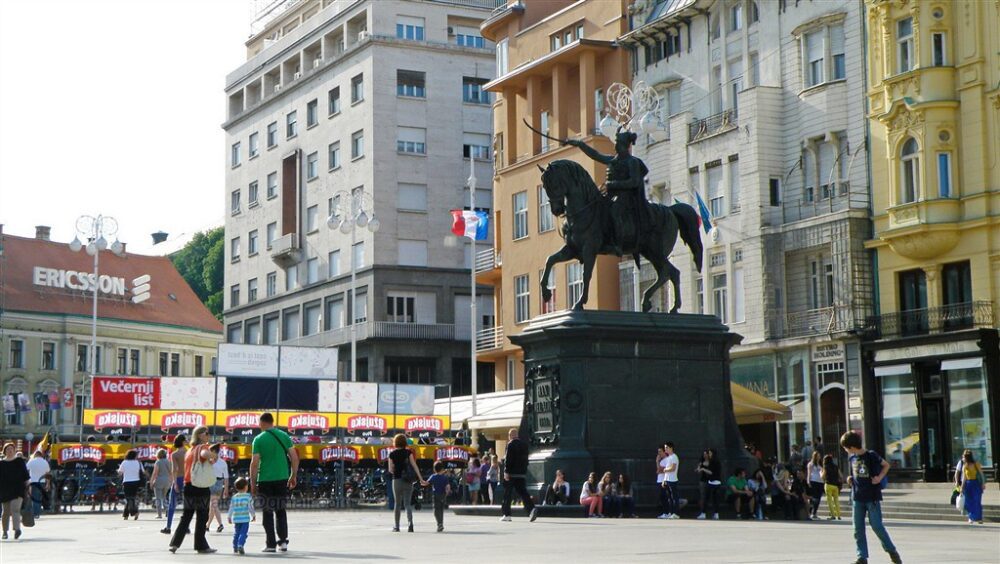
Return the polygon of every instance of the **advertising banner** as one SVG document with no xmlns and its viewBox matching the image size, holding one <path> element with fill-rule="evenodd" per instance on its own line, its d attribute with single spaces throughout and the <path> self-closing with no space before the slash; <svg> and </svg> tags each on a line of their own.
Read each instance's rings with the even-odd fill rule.
<svg viewBox="0 0 1000 564">
<path fill-rule="evenodd" d="M 337 400 L 337 381 L 319 381 L 319 393 L 318 411 L 333 412 L 339 411 L 349 413 L 376 413 L 378 409 L 378 384 L 374 383 L 339 381 L 339 406 Z"/>
<path fill-rule="evenodd" d="M 259 426 L 259 417 L 262 412 L 232 412 L 224 411 L 216 413 L 216 426 L 222 426 L 227 433 L 236 433 L 242 435 L 253 435 Z"/>
<path fill-rule="evenodd" d="M 210 411 L 185 411 L 153 410 L 151 424 L 159 428 L 163 431 L 173 434 L 186 434 L 190 435 L 194 428 L 200 426 L 211 426 L 214 422 L 214 414 Z"/>
<path fill-rule="evenodd" d="M 433 415 L 434 409 L 434 387 L 423 385 L 397 384 L 378 384 L 378 399 L 377 412 L 382 413 L 402 415 Z"/>
<path fill-rule="evenodd" d="M 278 426 L 286 429 L 292 434 L 297 434 L 306 436 L 326 434 L 328 430 L 332 428 L 336 419 L 335 413 L 293 413 L 283 412 L 279 414 Z"/>
<path fill-rule="evenodd" d="M 137 452 L 139 461 L 155 461 L 157 451 L 162 447 L 157 444 L 149 444 L 145 445 L 138 445 L 134 447 Z"/>
<path fill-rule="evenodd" d="M 220 344 L 218 356 L 218 374 L 224 376 L 237 376 L 275 378 L 278 373 L 278 346 L 230 344 Z"/>
<path fill-rule="evenodd" d="M 83 425 L 92 427 L 99 432 L 111 429 L 134 429 L 147 424 L 148 420 L 147 411 L 106 410 L 95 409 L 84 409 Z"/>
<path fill-rule="evenodd" d="M 155 409 L 172 410 L 202 410 L 225 409 L 227 393 L 227 379 L 223 377 L 214 378 L 196 377 L 172 377 L 160 379 L 160 394 L 161 398 L 159 404 L 151 407 Z"/>
<path fill-rule="evenodd" d="M 160 399 L 160 378 L 106 376 L 94 376 L 91 383 L 91 404 L 94 408 L 103 409 L 151 409 L 159 407 Z"/>
<path fill-rule="evenodd" d="M 337 379 L 338 355 L 338 348 L 301 347 L 283 346 L 280 349 L 280 378 L 331 379 Z"/>
<path fill-rule="evenodd" d="M 423 438 L 435 437 L 443 433 L 449 427 L 450 423 L 449 418 L 445 416 L 396 416 L 396 421 L 395 428 L 400 429 L 407 434 L 413 436 Z"/>
<path fill-rule="evenodd" d="M 99 446 L 93 445 L 63 445 L 54 455 L 60 464 L 64 464 L 70 462 L 81 462 L 102 463 L 105 457 L 104 452 Z"/>
<path fill-rule="evenodd" d="M 346 432 L 353 435 L 363 437 L 368 437 L 383 436 L 387 434 L 391 425 L 391 415 L 367 414 L 341 414 L 339 422 L 340 426 L 345 428 Z"/>
<path fill-rule="evenodd" d="M 354 463 L 358 462 L 361 457 L 360 450 L 355 447 L 347 445 L 334 445 L 332 446 L 324 447 L 320 452 L 319 460 L 324 463 L 338 461 L 342 461 Z"/>
</svg>

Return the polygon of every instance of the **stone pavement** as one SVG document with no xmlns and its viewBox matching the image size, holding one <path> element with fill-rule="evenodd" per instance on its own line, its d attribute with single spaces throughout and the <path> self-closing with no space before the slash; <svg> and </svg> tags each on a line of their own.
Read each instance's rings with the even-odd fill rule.
<svg viewBox="0 0 1000 564">
<path fill-rule="evenodd" d="M 264 541 L 260 519 L 252 525 L 245 558 L 261 563 L 264 558 L 347 562 L 382 561 L 441 562 L 571 562 L 764 563 L 787 562 L 821 563 L 854 562 L 852 530 L 849 522 L 717 521 L 634 519 L 603 519 L 541 518 L 532 524 L 517 510 L 512 523 L 499 523 L 496 518 L 445 514 L 446 533 L 436 534 L 432 513 L 426 508 L 415 514 L 416 533 L 390 533 L 392 514 L 385 511 L 294 511 L 290 513 L 291 545 L 288 554 L 261 554 Z M 123 521 L 120 516 L 105 514 L 53 515 L 44 517 L 18 541 L 0 542 L 0 562 L 14 564 L 31 561 L 84 563 L 216 561 L 234 559 L 231 546 L 231 525 L 222 533 L 208 533 L 209 543 L 220 551 L 214 556 L 194 554 L 190 536 L 176 556 L 167 552 L 168 537 L 158 532 L 164 523 L 145 511 L 138 521 Z M 1000 525 L 971 526 L 962 524 L 894 521 L 887 526 L 906 563 L 1000 563 Z M 868 533 L 873 563 L 889 562 L 872 533 Z"/>
</svg>

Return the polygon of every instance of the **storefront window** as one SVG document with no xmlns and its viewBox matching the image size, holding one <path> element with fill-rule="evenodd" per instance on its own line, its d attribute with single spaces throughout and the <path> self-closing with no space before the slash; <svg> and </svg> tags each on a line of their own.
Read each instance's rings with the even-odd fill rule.
<svg viewBox="0 0 1000 564">
<path fill-rule="evenodd" d="M 971 449 L 976 460 L 986 467 L 991 467 L 993 463 L 992 456 L 989 406 L 987 398 L 987 385 L 984 372 L 981 366 L 946 371 L 950 396 L 950 426 L 952 438 L 952 452 L 955 463 L 965 449 Z"/>
<path fill-rule="evenodd" d="M 883 434 L 886 447 L 885 457 L 893 469 L 913 469 L 921 467 L 920 439 L 915 379 L 912 373 L 880 376 L 882 399 L 882 414 Z"/>
</svg>

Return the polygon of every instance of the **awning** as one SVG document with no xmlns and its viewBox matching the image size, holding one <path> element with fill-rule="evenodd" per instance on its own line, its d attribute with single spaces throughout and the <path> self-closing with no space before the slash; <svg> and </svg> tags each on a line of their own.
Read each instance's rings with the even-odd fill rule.
<svg viewBox="0 0 1000 564">
<path fill-rule="evenodd" d="M 464 396 L 450 399 L 444 398 L 435 401 L 435 415 L 448 415 L 450 402 L 452 430 L 461 429 L 465 421 L 470 429 L 506 429 L 520 426 L 523 409 L 523 389 L 477 395 L 477 415 L 473 417 L 471 413 L 471 396 Z M 789 420 L 792 416 L 790 408 L 735 383 L 731 383 L 734 411 L 738 424 L 750 424 Z"/>
</svg>

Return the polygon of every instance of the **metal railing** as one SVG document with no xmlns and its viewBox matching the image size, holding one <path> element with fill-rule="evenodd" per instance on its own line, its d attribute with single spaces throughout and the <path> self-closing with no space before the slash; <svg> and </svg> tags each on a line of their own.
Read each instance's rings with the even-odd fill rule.
<svg viewBox="0 0 1000 564">
<path fill-rule="evenodd" d="M 495 252 L 493 248 L 481 251 L 476 253 L 475 262 L 475 268 L 477 273 L 485 272 L 502 266 L 501 253 Z"/>
<path fill-rule="evenodd" d="M 482 352 L 502 348 L 504 341 L 504 333 L 502 325 L 494 327 L 483 329 L 477 332 L 476 337 L 476 352 Z"/>
<path fill-rule="evenodd" d="M 989 328 L 993 326 L 994 314 L 992 301 L 983 300 L 949 305 L 933 308 L 916 309 L 869 317 L 865 322 L 865 337 L 875 339 L 897 336 L 908 336 L 934 334 L 965 329 L 982 328 Z"/>
<path fill-rule="evenodd" d="M 432 340 L 455 340 L 455 324 L 425 324 L 382 321 L 372 322 L 371 338 Z"/>
<path fill-rule="evenodd" d="M 858 328 L 855 315 L 850 307 L 841 305 L 791 312 L 768 316 L 767 329 L 769 339 L 804 337 L 822 335 L 847 331 Z"/>
<path fill-rule="evenodd" d="M 708 117 L 694 121 L 688 124 L 688 143 L 692 142 L 700 138 L 708 136 L 728 128 L 738 126 L 738 113 L 736 109 L 728 109 Z"/>
</svg>

